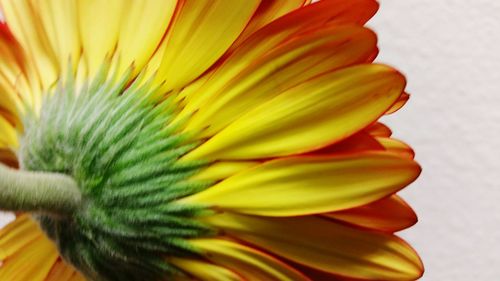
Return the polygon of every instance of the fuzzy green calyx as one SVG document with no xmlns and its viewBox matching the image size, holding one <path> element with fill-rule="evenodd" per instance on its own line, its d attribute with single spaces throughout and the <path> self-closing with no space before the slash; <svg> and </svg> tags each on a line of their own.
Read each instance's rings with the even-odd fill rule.
<svg viewBox="0 0 500 281">
<path fill-rule="evenodd" d="M 206 211 L 201 207 L 177 203 L 176 200 L 200 191 L 207 187 L 207 183 L 198 183 L 187 180 L 206 164 L 202 163 L 179 163 L 178 159 L 196 146 L 183 134 L 178 132 L 178 124 L 172 123 L 174 106 L 170 100 L 159 98 L 159 88 L 154 88 L 151 82 L 142 81 L 140 77 L 129 85 L 130 76 L 113 77 L 104 66 L 102 70 L 91 83 L 76 87 L 70 75 L 44 100 L 40 115 L 27 115 L 25 122 L 25 132 L 21 140 L 20 158 L 22 170 L 64 174 L 74 179 L 82 196 L 81 203 L 75 211 L 66 217 L 38 214 L 36 218 L 45 232 L 57 245 L 62 257 L 77 268 L 90 280 L 103 281 L 163 280 L 169 276 L 183 273 L 165 260 L 168 256 L 191 257 L 198 255 L 195 249 L 188 244 L 187 239 L 211 235 L 213 230 L 195 219 Z"/>
</svg>

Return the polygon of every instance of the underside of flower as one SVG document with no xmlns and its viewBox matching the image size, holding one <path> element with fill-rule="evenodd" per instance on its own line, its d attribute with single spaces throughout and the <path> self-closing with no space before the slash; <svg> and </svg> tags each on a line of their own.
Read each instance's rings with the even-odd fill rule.
<svg viewBox="0 0 500 281">
<path fill-rule="evenodd" d="M 198 255 L 197 251 L 186 243 L 186 239 L 206 236 L 214 232 L 211 228 L 192 218 L 202 215 L 207 210 L 195 205 L 175 203 L 177 199 L 199 192 L 209 186 L 209 182 L 188 181 L 190 177 L 206 164 L 201 162 L 187 162 L 179 163 L 178 159 L 195 146 L 181 134 L 176 133 L 176 124 L 172 122 L 172 108 L 170 99 L 161 99 L 157 88 L 151 86 L 151 81 L 144 81 L 140 76 L 129 85 L 130 73 L 121 77 L 109 76 L 106 64 L 95 79 L 77 89 L 71 75 L 52 93 L 47 94 L 39 115 L 34 113 L 27 115 L 25 121 L 25 133 L 21 139 L 20 162 L 23 170 L 66 175 L 74 179 L 81 193 L 81 200 L 74 210 L 65 210 L 68 198 L 61 197 L 52 210 L 45 210 L 40 206 L 36 218 L 49 237 L 55 241 L 63 257 L 93 280 L 156 280 L 170 274 L 178 274 L 179 270 L 165 261 L 165 257 L 186 257 Z M 34 189 L 39 188 L 39 182 L 33 182 Z M 33 192 L 32 197 L 45 195 Z"/>
<path fill-rule="evenodd" d="M 371 280 L 406 281 L 419 279 L 424 269 L 416 252 L 394 233 L 416 224 L 416 214 L 396 193 L 417 178 L 421 170 L 409 145 L 391 138 L 391 130 L 377 121 L 381 116 L 395 112 L 408 100 L 405 77 L 393 68 L 373 62 L 378 52 L 376 34 L 363 25 L 377 12 L 376 0 L 285 0 L 88 1 L 84 0 L 52 1 L 0 0 L 6 22 L 0 25 L 0 208 L 16 212 L 16 219 L 0 231 L 0 280 L 19 281 L 189 281 L 284 281 Z"/>
</svg>

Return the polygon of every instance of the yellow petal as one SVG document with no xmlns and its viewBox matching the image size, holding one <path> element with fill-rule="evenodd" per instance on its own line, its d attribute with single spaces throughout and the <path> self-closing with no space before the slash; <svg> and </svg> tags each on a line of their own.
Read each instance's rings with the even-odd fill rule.
<svg viewBox="0 0 500 281">
<path fill-rule="evenodd" d="M 387 151 L 392 152 L 401 156 L 406 157 L 413 159 L 415 156 L 415 154 L 413 150 L 410 146 L 403 142 L 399 140 L 391 138 L 383 137 L 377 137 L 376 139 Z"/>
<path fill-rule="evenodd" d="M 4 259 L 12 255 L 24 247 L 29 243 L 42 235 L 41 231 L 38 229 L 36 224 L 32 221 L 28 215 L 22 215 L 2 229 L 0 231 L 0 259 Z"/>
<path fill-rule="evenodd" d="M 246 281 L 233 272 L 223 267 L 211 264 L 207 262 L 200 261 L 189 259 L 177 258 L 173 258 L 168 260 L 173 264 L 191 275 L 197 279 L 194 280 L 207 281 Z"/>
<path fill-rule="evenodd" d="M 408 101 L 410 97 L 410 95 L 406 93 L 403 93 L 399 98 L 393 105 L 386 113 L 387 114 L 391 114 L 401 109 Z"/>
<path fill-rule="evenodd" d="M 58 259 L 58 253 L 53 243 L 46 238 L 36 224 L 27 216 L 25 215 L 18 218 L 12 223 L 0 231 L 0 251 L 3 264 L 0 268 L 0 280 L 33 281 L 44 281 L 52 268 Z"/>
<path fill-rule="evenodd" d="M 212 76 L 204 79 L 202 90 L 197 92 L 191 93 L 188 98 L 189 102 L 178 118 L 183 118 L 190 115 L 209 103 L 209 100 L 213 99 L 212 95 L 236 78 L 239 78 L 240 73 L 251 66 L 279 45 L 294 38 L 299 34 L 303 35 L 318 29 L 322 29 L 327 24 L 337 25 L 348 24 L 346 25 L 362 24 L 374 14 L 378 6 L 376 2 L 372 0 L 354 0 L 350 1 L 338 0 L 332 0 L 328 1 L 321 1 L 290 13 L 280 18 L 251 35 L 240 47 L 235 49 L 233 53 L 218 67 L 216 75 L 211 72 L 208 75 Z"/>
<path fill-rule="evenodd" d="M 2 54 L 0 57 L 0 107 L 18 117 L 18 114 L 25 111 L 23 105 L 34 106 L 32 89 L 29 83 L 28 77 L 33 77 L 32 64 L 28 63 L 28 60 L 24 51 L 15 39 L 9 30 L 6 24 L 0 22 L 0 53 Z M 39 80 L 35 79 L 32 83 L 37 84 Z"/>
<path fill-rule="evenodd" d="M 18 108 L 20 108 L 21 101 L 18 96 L 14 87 L 3 74 L 0 69 L 0 115 L 7 117 L 17 123 L 19 122 L 18 113 Z"/>
<path fill-rule="evenodd" d="M 389 137 L 393 134 L 392 133 L 391 129 L 387 126 L 379 122 L 377 122 L 366 129 L 365 130 L 366 132 L 375 137 Z"/>
<path fill-rule="evenodd" d="M 414 225 L 417 221 L 417 216 L 408 204 L 399 197 L 395 195 L 380 200 L 370 204 L 351 209 L 336 212 L 328 214 L 325 216 L 359 226 L 382 231 L 390 232 L 394 232 L 402 230 Z"/>
<path fill-rule="evenodd" d="M 260 0 L 236 0 L 232 1 L 220 0 L 209 1 L 205 0 L 184 0 L 165 40 L 166 48 L 164 57 L 158 73 L 159 79 L 166 80 L 166 88 L 170 90 L 182 87 L 200 75 L 212 65 L 231 45 L 241 33 L 260 3 Z"/>
<path fill-rule="evenodd" d="M 61 260 L 58 260 L 54 265 L 46 279 L 43 281 L 70 281 L 77 272 L 71 267 Z"/>
<path fill-rule="evenodd" d="M 308 81 L 289 90 L 275 98 L 250 111 L 200 146 L 185 156 L 185 160 L 202 159 L 246 159 L 267 158 L 302 153 L 320 148 L 346 138 L 367 126 L 382 115 L 394 102 L 398 98 L 405 86 L 405 80 L 403 76 L 389 67 L 378 65 L 361 65 L 326 74 Z"/>
<path fill-rule="evenodd" d="M 251 161 L 223 161 L 219 162 L 215 162 L 203 170 L 199 172 L 191 178 L 192 180 L 205 181 L 212 181 L 216 182 L 227 178 L 242 171 L 250 168 L 257 165 L 259 162 Z"/>
<path fill-rule="evenodd" d="M 31 64 L 35 66 L 35 71 L 44 89 L 49 88 L 57 79 L 58 68 L 55 56 L 48 39 L 47 32 L 44 27 L 41 17 L 41 11 L 37 9 L 38 5 L 34 5 L 31 0 L 21 0 L 17 1 L 5 0 L 0 1 L 6 21 L 14 35 L 26 52 Z M 41 99 L 40 92 L 33 96 L 36 105 L 40 103 Z"/>
<path fill-rule="evenodd" d="M 391 153 L 377 152 L 364 153 L 330 157 L 326 156 L 311 157 L 307 156 L 280 159 L 266 163 L 242 172 L 219 183 L 214 186 L 182 200 L 192 203 L 197 203 L 242 213 L 267 216 L 291 216 L 322 213 L 345 209 L 367 204 L 382 198 L 399 190 L 415 180 L 420 171 L 419 166 L 412 160 L 395 156 Z"/>
<path fill-rule="evenodd" d="M 105 59 L 115 55 L 118 66 L 118 72 L 122 73 L 133 63 L 138 71 L 144 65 L 154 52 L 163 37 L 175 8 L 177 1 L 146 0 L 142 1 L 122 1 L 118 0 L 104 1 L 89 0 L 77 1 L 67 1 L 60 3 L 55 0 L 46 0 L 34 6 L 41 18 L 42 28 L 46 31 L 53 50 L 64 72 L 70 57 L 75 68 L 78 64 L 78 58 L 83 48 L 86 75 L 93 76 L 100 67 Z"/>
<path fill-rule="evenodd" d="M 2 108 L 0 107 L 0 116 L 1 116 L 7 121 L 12 124 L 13 124 L 13 127 L 17 127 L 21 128 L 22 126 L 21 121 L 18 114 L 12 112 Z M 14 112 L 16 112 L 15 110 Z"/>
<path fill-rule="evenodd" d="M 130 65 L 133 62 L 136 68 L 140 70 L 150 58 L 153 53 L 157 48 L 167 29 L 175 10 L 177 4 L 177 0 L 142 0 L 140 1 L 122 1 L 122 5 L 126 6 L 124 18 L 126 19 L 121 24 L 117 50 L 120 56 L 120 60 L 121 72 L 124 72 Z"/>
<path fill-rule="evenodd" d="M 313 151 L 305 155 L 319 156 L 324 155 L 324 156 L 329 155 L 333 156 L 339 154 L 349 154 L 362 152 L 373 151 L 384 151 L 384 148 L 374 137 L 363 131 L 361 131 L 340 142 L 327 146 L 319 150 Z"/>
<path fill-rule="evenodd" d="M 79 59 L 81 50 L 81 46 L 79 37 L 77 9 L 76 8 L 77 4 L 75 0 L 60 1 L 58 0 L 42 0 L 36 2 L 36 4 L 32 6 L 40 17 L 42 26 L 45 31 L 52 50 L 57 60 L 60 72 L 65 73 L 69 61 L 71 61 L 75 67 Z"/>
<path fill-rule="evenodd" d="M 248 281 L 272 281 L 276 280 L 285 281 L 309 281 L 311 280 L 288 265 L 267 254 L 235 242 L 219 239 L 198 239 L 190 242 L 196 247 L 202 250 L 208 259 L 216 263 L 232 269 Z"/>
<path fill-rule="evenodd" d="M 355 64 L 367 62 L 376 48 L 376 37 L 374 33 L 367 29 L 357 26 L 327 26 L 313 32 L 307 33 L 279 46 L 255 61 L 224 86 L 214 92 L 204 87 L 202 88 L 203 94 L 209 96 L 210 100 L 202 106 L 190 120 L 185 130 L 192 131 L 206 130 L 199 136 L 203 138 L 213 135 L 242 115 L 264 102 L 272 99 L 288 89 L 305 82 L 321 74 Z M 219 79 L 217 71 L 210 79 Z M 227 63 L 239 63 L 229 61 Z"/>
<path fill-rule="evenodd" d="M 69 281 L 87 281 L 80 273 L 76 272 L 75 272 L 71 278 L 70 277 Z"/>
<path fill-rule="evenodd" d="M 286 1 L 278 0 L 265 0 L 267 1 L 262 1 L 254 15 L 249 23 L 236 42 L 231 46 L 231 50 L 236 48 L 245 41 L 248 37 L 261 28 L 276 19 L 306 4 L 304 0 L 290 0 Z"/>
<path fill-rule="evenodd" d="M 341 225 L 329 220 L 312 216 L 287 218 L 270 218 L 239 215 L 228 213 L 206 218 L 206 222 L 220 228 L 227 234 L 255 245 L 269 252 L 316 269 L 352 278 L 395 281 L 416 280 L 422 275 L 423 269 L 420 259 L 410 246 L 394 235 L 365 231 Z"/>
<path fill-rule="evenodd" d="M 32 281 L 45 281 L 46 278 L 50 270 L 56 261 L 58 257 L 57 251 L 52 243 L 44 237 L 40 237 L 12 256 L 5 260 L 5 261 L 0 269 L 0 280 Z"/>
<path fill-rule="evenodd" d="M 0 116 L 0 148 L 13 148 L 17 147 L 18 143 L 17 137 L 17 133 L 15 129 L 12 124 L 8 121 L 1 115 Z"/>
<path fill-rule="evenodd" d="M 89 71 L 88 75 L 91 77 L 95 74 L 107 57 L 111 56 L 116 46 L 119 37 L 122 17 L 127 6 L 122 0 L 108 0 L 104 1 L 96 0 L 85 0 L 83 1 L 78 1 L 76 9 L 78 13 L 80 36 L 83 49 L 83 54 Z"/>
</svg>

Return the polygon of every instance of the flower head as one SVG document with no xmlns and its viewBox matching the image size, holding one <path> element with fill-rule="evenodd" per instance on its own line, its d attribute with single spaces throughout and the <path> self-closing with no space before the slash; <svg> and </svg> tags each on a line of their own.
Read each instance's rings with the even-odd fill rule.
<svg viewBox="0 0 500 281">
<path fill-rule="evenodd" d="M 422 264 L 413 249 L 393 233 L 415 224 L 417 216 L 396 193 L 417 178 L 420 169 L 407 145 L 390 137 L 390 130 L 377 121 L 382 115 L 396 112 L 407 100 L 404 75 L 387 66 L 372 63 L 377 54 L 376 35 L 364 26 L 379 8 L 375 0 L 325 0 L 312 4 L 296 0 L 194 1 L 104 1 L 80 0 L 58 1 L 0 0 L 6 20 L 0 27 L 0 175 L 0 207 L 18 212 L 16 220 L 0 231 L 0 280 L 138 280 L 416 280 L 422 275 Z"/>
</svg>

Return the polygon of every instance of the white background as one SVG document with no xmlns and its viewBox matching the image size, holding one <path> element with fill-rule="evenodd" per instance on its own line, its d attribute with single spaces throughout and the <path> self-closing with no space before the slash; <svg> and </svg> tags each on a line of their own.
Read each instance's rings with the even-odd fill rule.
<svg viewBox="0 0 500 281">
<path fill-rule="evenodd" d="M 417 158 L 424 168 L 421 178 L 402 194 L 419 213 L 420 221 L 418 225 L 403 234 L 419 251 L 426 265 L 426 274 L 422 280 L 439 281 L 492 281 L 500 279 L 500 69 L 500 0 L 381 0 L 381 11 L 370 24 L 379 34 L 381 53 L 379 61 L 394 65 L 408 76 L 408 89 L 413 97 L 403 110 L 385 120 L 394 130 L 395 136 L 409 142 L 417 151 Z M 0 214 L 0 225 L 9 218 Z"/>
<path fill-rule="evenodd" d="M 417 158 L 424 169 L 421 178 L 402 194 L 419 213 L 419 224 L 403 234 L 420 252 L 426 266 L 426 273 L 422 280 L 439 281 L 500 281 L 500 54 L 500 0 L 381 0 L 380 12 L 370 24 L 379 33 L 381 54 L 378 60 L 395 66 L 406 74 L 408 79 L 408 90 L 413 96 L 405 108 L 385 120 L 393 128 L 395 135 L 411 144 L 417 152 Z"/>
</svg>

